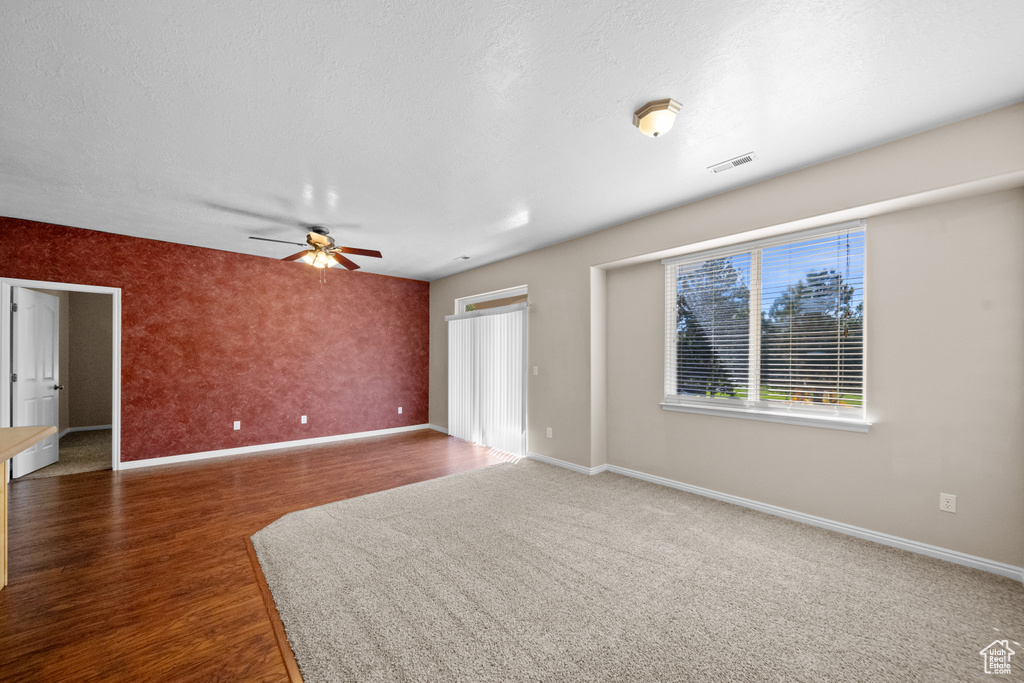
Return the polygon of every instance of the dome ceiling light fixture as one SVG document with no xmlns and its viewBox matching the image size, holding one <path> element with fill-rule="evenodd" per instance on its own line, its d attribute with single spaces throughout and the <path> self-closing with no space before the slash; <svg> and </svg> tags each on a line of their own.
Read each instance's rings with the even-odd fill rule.
<svg viewBox="0 0 1024 683">
<path fill-rule="evenodd" d="M 659 137 L 672 129 L 677 113 L 681 110 L 681 105 L 673 99 L 669 98 L 649 102 L 638 109 L 633 115 L 633 124 L 645 135 L 649 137 Z"/>
</svg>

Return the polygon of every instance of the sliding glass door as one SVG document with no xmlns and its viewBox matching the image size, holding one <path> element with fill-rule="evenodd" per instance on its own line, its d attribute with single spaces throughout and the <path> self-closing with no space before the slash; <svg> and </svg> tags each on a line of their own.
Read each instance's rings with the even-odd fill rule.
<svg viewBox="0 0 1024 683">
<path fill-rule="evenodd" d="M 527 302 L 468 312 L 448 317 L 448 427 L 450 435 L 520 456 L 526 456 L 526 447 Z"/>
</svg>

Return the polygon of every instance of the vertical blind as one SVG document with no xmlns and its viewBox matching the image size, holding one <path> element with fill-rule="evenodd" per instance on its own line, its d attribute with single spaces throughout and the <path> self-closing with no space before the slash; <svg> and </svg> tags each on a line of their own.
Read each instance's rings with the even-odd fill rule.
<svg viewBox="0 0 1024 683">
<path fill-rule="evenodd" d="M 448 427 L 451 435 L 519 456 L 526 455 L 526 345 L 527 303 L 513 305 L 448 317 Z"/>
<path fill-rule="evenodd" d="M 865 222 L 859 221 L 665 260 L 666 286 L 666 404 L 718 406 L 755 412 L 788 412 L 849 419 L 864 419 L 864 349 L 865 311 L 864 286 Z"/>
</svg>

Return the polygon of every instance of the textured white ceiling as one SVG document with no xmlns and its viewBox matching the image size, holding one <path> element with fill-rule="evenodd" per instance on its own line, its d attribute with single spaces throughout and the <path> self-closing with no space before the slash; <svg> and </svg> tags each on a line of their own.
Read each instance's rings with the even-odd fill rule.
<svg viewBox="0 0 1024 683">
<path fill-rule="evenodd" d="M 382 250 L 385 259 L 356 258 L 367 271 L 431 280 L 1024 99 L 1024 0 L 647 0 L 640 2 L 465 1 L 195 0 L 5 0 L 0 7 L 0 215 L 4 215 L 279 258 L 296 249 L 245 239 L 250 235 L 303 241 L 303 222 L 328 224 L 339 244 Z M 647 139 L 631 126 L 631 113 L 646 101 L 667 97 L 683 103 L 674 131 L 662 139 Z M 752 150 L 759 160 L 715 177 L 705 167 Z M 228 210 L 283 217 L 279 222 Z"/>
</svg>

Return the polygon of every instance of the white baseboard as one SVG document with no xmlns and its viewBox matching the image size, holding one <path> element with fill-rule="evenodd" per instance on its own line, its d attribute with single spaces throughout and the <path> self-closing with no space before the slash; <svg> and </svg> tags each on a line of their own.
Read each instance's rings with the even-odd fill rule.
<svg viewBox="0 0 1024 683">
<path fill-rule="evenodd" d="M 606 466 L 607 471 L 688 492 L 803 523 L 931 557 L 1013 579 L 1024 583 L 1024 568 L 1011 565 L 863 528 L 731 495 L 618 466 Z M 550 461 L 554 464 L 563 464 L 550 458 L 537 457 L 546 462 Z M 571 470 L 580 467 L 565 463 Z M 580 468 L 576 471 L 590 472 L 587 468 Z"/>
<path fill-rule="evenodd" d="M 330 443 L 374 436 L 379 436 L 426 429 L 431 426 L 426 424 L 408 426 L 338 435 L 264 444 L 153 458 L 131 461 L 121 461 L 120 470 L 175 464 L 213 458 L 256 453 L 266 451 Z"/>
<path fill-rule="evenodd" d="M 439 432 L 443 434 L 448 435 L 449 433 L 447 429 L 433 424 L 428 424 L 424 426 L 426 427 Z"/>
<path fill-rule="evenodd" d="M 540 454 L 530 452 L 526 455 L 530 459 L 561 467 L 586 475 L 594 475 L 605 471 L 610 467 L 606 464 L 590 468 Z"/>
<path fill-rule="evenodd" d="M 112 425 L 108 424 L 109 425 L 102 425 L 78 427 L 70 427 L 59 433 L 58 440 L 69 433 L 100 430 L 112 429 Z"/>
</svg>

